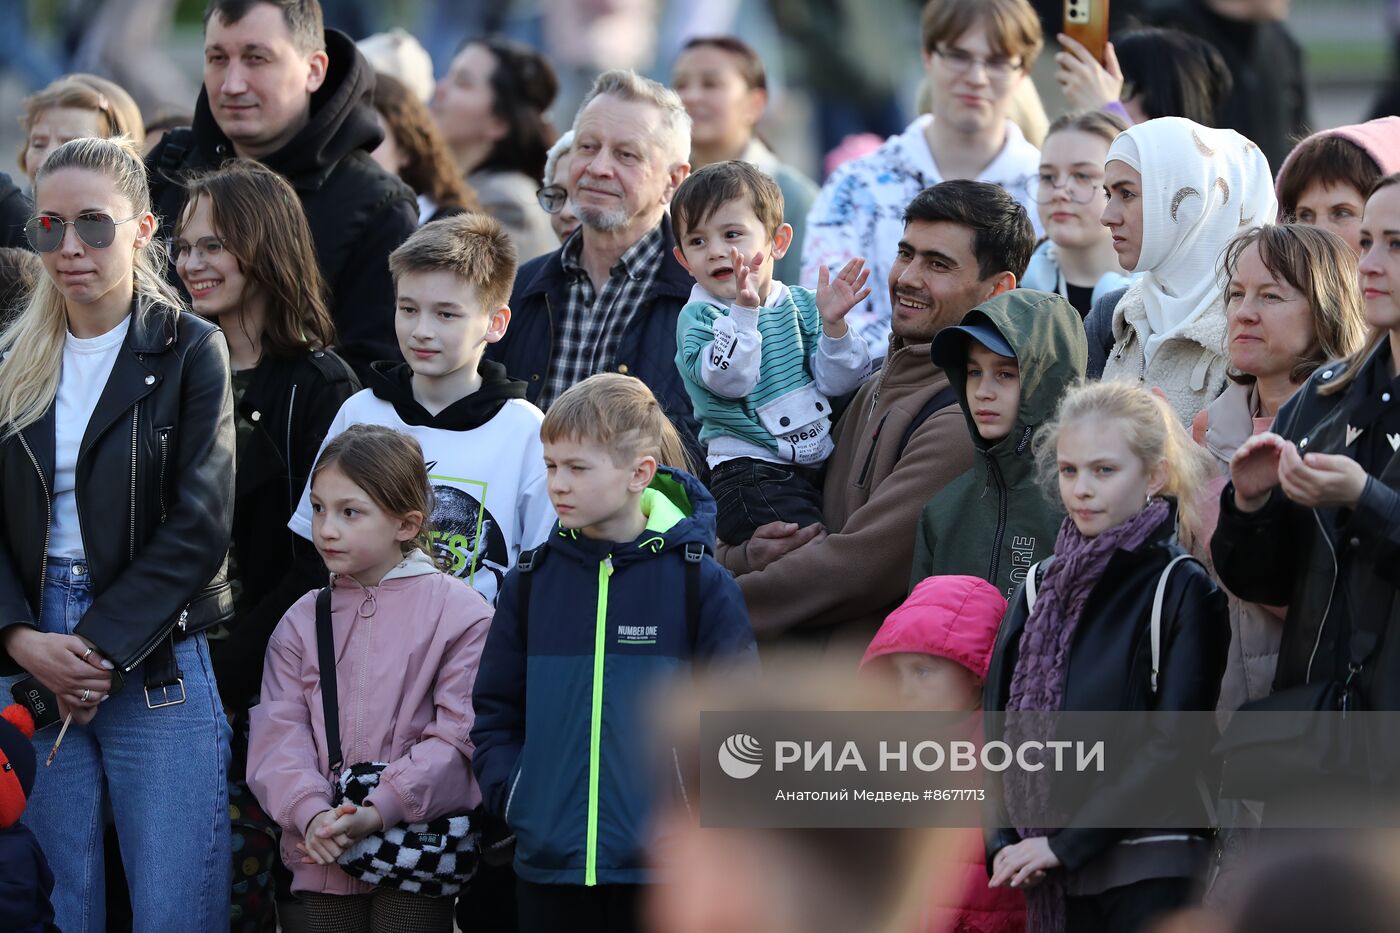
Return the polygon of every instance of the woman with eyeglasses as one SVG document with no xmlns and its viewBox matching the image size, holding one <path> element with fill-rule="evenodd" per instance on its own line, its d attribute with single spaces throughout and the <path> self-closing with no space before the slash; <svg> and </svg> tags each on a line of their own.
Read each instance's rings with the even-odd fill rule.
<svg viewBox="0 0 1400 933">
<path fill-rule="evenodd" d="M 1101 111 L 1062 115 L 1049 128 L 1042 148 L 1039 172 L 1027 184 L 1027 193 L 1036 201 L 1038 217 L 1048 236 L 1032 255 L 1021 286 L 1060 294 L 1084 317 L 1090 312 L 1093 302 L 1110 292 L 1127 286 L 1132 279 L 1119 265 L 1111 233 L 1100 223 L 1103 201 L 1103 168 L 1111 143 L 1127 126 L 1118 116 Z"/>
<path fill-rule="evenodd" d="M 348 365 L 330 350 L 336 339 L 308 225 L 294 190 L 282 176 L 253 160 L 237 160 L 187 182 L 187 200 L 170 247 L 173 264 L 191 298 L 192 310 L 220 327 L 228 343 L 232 377 L 236 463 L 232 542 L 228 572 L 233 591 L 234 622 L 209 632 L 210 650 L 219 692 L 234 729 L 229 777 L 236 800 L 249 800 L 245 782 L 249 708 L 259 699 L 265 650 L 272 632 L 294 600 L 325 582 L 326 570 L 314 547 L 287 527 L 327 430 L 343 402 L 360 387 Z M 235 867 L 240 881 L 246 881 L 241 855 Z"/>
<path fill-rule="evenodd" d="M 133 141 L 81 138 L 54 148 L 36 174 L 35 216 L 25 230 L 46 271 L 19 316 L 0 335 L 0 487 L 5 491 L 0 542 L 0 687 L 25 698 L 40 723 L 34 746 L 53 763 L 38 771 L 25 815 L 54 871 L 56 924 L 71 933 L 103 929 L 103 827 L 112 813 L 130 893 L 135 930 L 227 930 L 230 846 L 226 780 L 229 734 L 212 673 L 205 632 L 231 617 L 232 595 L 224 574 L 234 502 L 234 444 L 227 344 L 216 327 L 185 311 L 164 278 L 144 163 Z"/>
<path fill-rule="evenodd" d="M 550 62 L 530 47 L 506 39 L 491 38 L 467 41 L 459 48 L 447 74 L 438 84 L 430 106 L 459 168 L 479 198 L 483 209 L 507 229 L 516 245 L 521 263 L 559 248 L 559 243 L 537 201 L 548 150 L 557 135 L 546 114 L 558 91 L 558 81 Z"/>
<path fill-rule="evenodd" d="M 571 154 L 574 135 L 573 130 L 568 130 L 549 149 L 545 166 L 542 185 L 537 193 L 539 204 L 549 214 L 551 226 L 562 244 L 582 224 L 568 196 L 567 190 L 562 183 L 568 177 L 568 161 Z"/>
</svg>

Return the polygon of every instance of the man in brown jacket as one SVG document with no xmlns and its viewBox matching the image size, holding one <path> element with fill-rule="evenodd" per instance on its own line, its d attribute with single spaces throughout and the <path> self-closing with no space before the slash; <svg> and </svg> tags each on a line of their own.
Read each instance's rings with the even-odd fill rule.
<svg viewBox="0 0 1400 933">
<path fill-rule="evenodd" d="M 886 614 L 904 598 L 912 561 L 916 525 L 924 502 L 972 465 L 973 453 L 966 423 L 944 373 L 930 361 L 930 344 L 940 329 L 957 324 L 968 311 L 990 297 L 1015 287 L 1035 247 L 1034 230 L 1025 211 L 1003 188 L 980 182 L 956 179 L 920 191 L 904 212 L 905 227 L 889 278 L 893 331 L 883 368 L 859 390 L 834 430 L 835 450 L 828 461 L 824 490 L 825 526 L 763 525 L 743 547 L 720 548 L 721 559 L 739 579 L 755 633 L 763 641 L 810 642 L 858 659 Z"/>
</svg>

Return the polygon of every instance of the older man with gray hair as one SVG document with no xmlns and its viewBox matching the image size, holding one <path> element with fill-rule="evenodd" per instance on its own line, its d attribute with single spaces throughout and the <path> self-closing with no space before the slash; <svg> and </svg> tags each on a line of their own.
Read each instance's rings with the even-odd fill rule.
<svg viewBox="0 0 1400 933">
<path fill-rule="evenodd" d="M 673 256 L 675 242 L 666 213 L 673 193 L 689 172 L 690 120 L 676 92 L 630 71 L 613 70 L 600 75 L 581 105 L 573 127 L 574 141 L 566 175 L 555 181 L 566 188 L 582 226 L 557 250 L 521 266 L 510 301 L 513 317 L 505 338 L 488 348 L 488 357 L 506 365 L 509 375 L 527 382 L 527 398 L 545 410 L 566 389 L 594 373 L 615 372 L 637 376 L 651 388 L 693 452 L 698 454 L 697 425 L 675 363 L 675 323 L 694 282 Z"/>
</svg>

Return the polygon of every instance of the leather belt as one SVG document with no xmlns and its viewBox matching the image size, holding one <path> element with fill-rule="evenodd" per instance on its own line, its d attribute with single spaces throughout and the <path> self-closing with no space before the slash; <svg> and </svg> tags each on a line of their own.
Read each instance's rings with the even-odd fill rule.
<svg viewBox="0 0 1400 933">
<path fill-rule="evenodd" d="M 156 709 L 183 704 L 187 700 L 182 674 L 174 655 L 174 641 L 185 634 L 174 628 L 143 661 L 144 673 L 144 690 L 148 709 Z"/>
</svg>

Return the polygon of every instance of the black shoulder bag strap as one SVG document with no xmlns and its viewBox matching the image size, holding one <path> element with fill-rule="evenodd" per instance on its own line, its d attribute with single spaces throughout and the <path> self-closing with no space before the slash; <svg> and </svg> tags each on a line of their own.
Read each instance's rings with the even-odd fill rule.
<svg viewBox="0 0 1400 933">
<path fill-rule="evenodd" d="M 896 459 L 901 458 L 916 431 L 935 413 L 950 405 L 955 404 L 957 400 L 955 392 L 951 386 L 947 386 L 927 400 L 904 431 L 897 448 Z"/>
<path fill-rule="evenodd" d="M 316 602 L 316 621 L 317 647 L 321 684 L 324 724 L 330 767 L 333 773 L 338 775 L 343 765 L 338 724 L 338 695 L 335 654 L 331 616 L 331 588 L 327 586 L 319 591 Z"/>
</svg>

